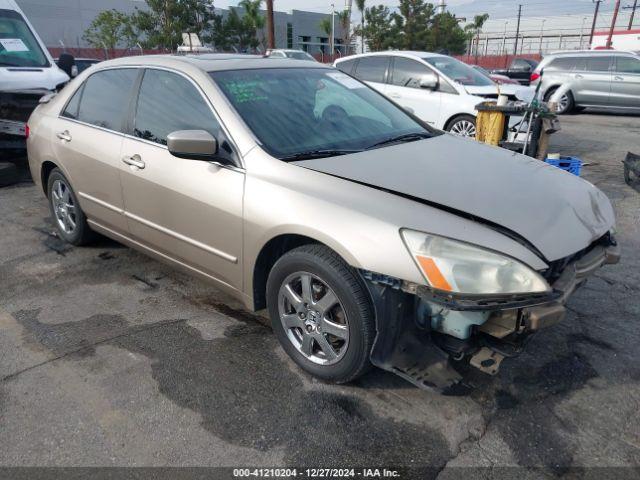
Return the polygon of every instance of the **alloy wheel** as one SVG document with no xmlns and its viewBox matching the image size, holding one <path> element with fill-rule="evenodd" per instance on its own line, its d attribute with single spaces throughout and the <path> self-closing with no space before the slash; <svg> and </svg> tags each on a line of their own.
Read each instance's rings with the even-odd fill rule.
<svg viewBox="0 0 640 480">
<path fill-rule="evenodd" d="M 283 282 L 279 290 L 278 301 L 279 317 L 288 339 L 301 354 L 314 363 L 322 365 L 330 365 L 336 363 L 343 357 L 347 350 L 349 339 L 348 319 L 344 308 L 337 296 L 329 286 L 316 275 L 305 272 L 297 272 L 288 276 Z"/>
<path fill-rule="evenodd" d="M 64 233 L 71 234 L 75 231 L 77 224 L 77 215 L 76 206 L 70 191 L 70 187 L 63 181 L 57 178 L 53 183 L 51 192 L 53 209 L 58 225 Z"/>
<path fill-rule="evenodd" d="M 451 133 L 465 137 L 475 137 L 476 133 L 476 127 L 472 121 L 466 120 L 460 120 L 455 122 L 452 126 L 450 130 Z"/>
</svg>

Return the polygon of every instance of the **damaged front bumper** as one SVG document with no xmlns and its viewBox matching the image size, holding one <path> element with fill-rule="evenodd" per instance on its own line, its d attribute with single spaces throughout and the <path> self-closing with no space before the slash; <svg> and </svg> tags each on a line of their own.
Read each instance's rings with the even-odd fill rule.
<svg viewBox="0 0 640 480">
<path fill-rule="evenodd" d="M 371 293 L 376 311 L 377 335 L 371 355 L 372 364 L 395 373 L 421 388 L 433 389 L 443 393 L 454 394 L 468 389 L 462 383 L 462 376 L 452 367 L 452 360 L 458 361 L 468 358 L 472 365 L 489 374 L 496 375 L 503 358 L 517 355 L 535 332 L 562 321 L 566 312 L 565 304 L 569 296 L 603 265 L 619 263 L 620 249 L 613 239 L 608 237 L 606 242 L 598 242 L 589 249 L 563 264 L 561 272 L 554 277 L 552 292 L 533 295 L 514 295 L 499 297 L 444 295 L 422 286 L 366 271 L 361 272 Z"/>
</svg>

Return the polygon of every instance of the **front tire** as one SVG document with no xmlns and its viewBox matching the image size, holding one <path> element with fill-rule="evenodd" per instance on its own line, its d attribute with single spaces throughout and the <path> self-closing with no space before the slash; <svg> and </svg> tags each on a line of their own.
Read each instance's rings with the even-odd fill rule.
<svg viewBox="0 0 640 480">
<path fill-rule="evenodd" d="M 47 184 L 47 190 L 51 214 L 60 238 L 73 245 L 78 246 L 84 245 L 90 242 L 95 238 L 95 234 L 90 229 L 87 223 L 85 214 L 81 209 L 76 196 L 69 182 L 60 169 L 56 168 L 50 173 Z"/>
<path fill-rule="evenodd" d="M 267 304 L 274 331 L 284 349 L 297 365 L 314 376 L 330 382 L 345 383 L 353 380 L 367 371 L 370 367 L 369 357 L 375 335 L 375 326 L 373 310 L 366 287 L 356 272 L 335 252 L 323 245 L 304 245 L 288 252 L 279 259 L 271 270 L 267 283 Z"/>
<path fill-rule="evenodd" d="M 449 132 L 463 137 L 475 138 L 476 134 L 476 118 L 470 115 L 459 115 L 451 120 L 445 129 Z"/>
<path fill-rule="evenodd" d="M 564 115 L 572 113 L 575 109 L 575 101 L 573 96 L 571 92 L 567 91 L 560 99 L 557 105 L 556 113 L 560 115 Z M 557 89 L 557 87 L 548 90 L 544 97 L 545 102 L 549 102 L 551 98 Z"/>
</svg>

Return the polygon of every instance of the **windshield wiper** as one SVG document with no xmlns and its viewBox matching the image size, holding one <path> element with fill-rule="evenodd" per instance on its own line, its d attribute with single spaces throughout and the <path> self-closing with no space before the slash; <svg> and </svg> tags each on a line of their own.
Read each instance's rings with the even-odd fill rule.
<svg viewBox="0 0 640 480">
<path fill-rule="evenodd" d="M 313 150 L 305 151 L 281 157 L 280 156 L 280 160 L 287 161 L 291 161 L 313 159 L 324 158 L 349 154 L 358 153 L 363 150 L 330 149 L 319 149 L 317 150 Z"/>
<path fill-rule="evenodd" d="M 366 148 L 366 150 L 374 149 L 383 146 L 395 143 L 407 142 L 416 141 L 421 139 L 430 138 L 433 136 L 428 133 L 414 132 L 416 133 L 411 133 L 400 135 L 393 137 L 387 139 L 376 143 Z"/>
</svg>

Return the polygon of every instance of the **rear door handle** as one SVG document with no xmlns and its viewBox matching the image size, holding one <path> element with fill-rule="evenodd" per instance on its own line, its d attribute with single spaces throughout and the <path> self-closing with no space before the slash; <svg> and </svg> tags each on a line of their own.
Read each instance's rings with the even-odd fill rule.
<svg viewBox="0 0 640 480">
<path fill-rule="evenodd" d="M 56 135 L 58 139 L 68 142 L 69 142 L 73 139 L 72 138 L 68 130 L 66 130 L 62 132 L 58 132 Z"/>
<path fill-rule="evenodd" d="M 401 95 L 396 93 L 392 93 L 388 95 L 390 96 L 388 97 L 397 99 L 401 98 Z"/>
<path fill-rule="evenodd" d="M 136 167 L 139 169 L 144 169 L 146 165 L 139 155 L 135 154 L 137 155 L 129 156 L 125 156 L 121 159 L 125 164 Z"/>
<path fill-rule="evenodd" d="M 614 79 L 617 81 L 624 81 L 624 77 L 620 76 L 614 76 Z"/>
<path fill-rule="evenodd" d="M 582 79 L 583 77 L 584 76 L 580 74 L 576 74 L 575 77 L 577 79 Z"/>
</svg>

